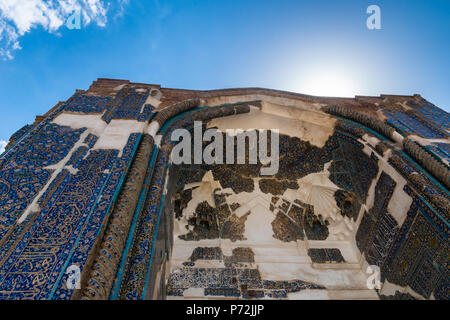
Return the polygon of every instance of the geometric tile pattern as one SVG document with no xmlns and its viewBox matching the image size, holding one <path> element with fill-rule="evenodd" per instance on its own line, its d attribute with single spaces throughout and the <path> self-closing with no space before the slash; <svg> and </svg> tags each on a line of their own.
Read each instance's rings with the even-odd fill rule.
<svg viewBox="0 0 450 320">
<path fill-rule="evenodd" d="M 308 249 L 308 254 L 311 258 L 311 260 L 315 263 L 341 263 L 345 262 L 345 260 L 342 255 L 339 249 L 335 248 L 321 248 L 317 249 Z"/>
<path fill-rule="evenodd" d="M 20 129 L 11 136 L 9 140 L 11 144 L 11 142 L 15 142 L 19 140 L 28 132 L 33 128 L 33 125 L 26 125 Z"/>
<path fill-rule="evenodd" d="M 396 184 L 388 174 L 382 172 L 375 188 L 375 198 L 373 207 L 367 212 L 364 215 L 356 235 L 356 243 L 361 252 L 365 254 L 367 262 L 372 265 L 376 265 L 382 269 L 390 249 L 396 238 L 399 228 L 395 220 L 387 211 L 387 207 L 390 200 Z"/>
<path fill-rule="evenodd" d="M 420 103 L 413 101 L 409 101 L 408 104 L 410 106 L 420 113 L 428 120 L 447 130 L 450 130 L 450 114 L 447 112 L 424 100 Z"/>
<path fill-rule="evenodd" d="M 44 167 L 58 163 L 67 153 L 79 138 L 80 134 L 85 130 L 73 130 L 69 128 L 51 124 L 47 126 L 39 132 L 27 138 L 23 148 L 14 153 L 6 155 L 4 164 L 0 166 L 0 240 L 3 238 L 33 199 L 36 194 L 44 187 L 51 175 L 52 171 L 44 168 Z"/>
<path fill-rule="evenodd" d="M 405 185 L 405 189 L 413 198 L 413 202 L 411 206 L 406 219 L 399 232 L 399 236 L 392 249 L 388 258 L 386 268 L 386 277 L 391 282 L 403 286 L 410 286 L 412 289 L 423 297 L 428 299 L 433 294 L 436 299 L 448 299 L 449 295 L 449 262 L 448 253 L 450 249 L 448 241 L 449 227 L 435 211 L 429 206 L 409 187 Z"/>
<path fill-rule="evenodd" d="M 391 123 L 398 127 L 405 132 L 417 134 L 425 138 L 446 138 L 447 134 L 445 132 L 434 125 L 425 121 L 421 119 L 415 114 L 411 112 L 402 112 L 393 110 L 384 112 L 389 119 Z"/>
<path fill-rule="evenodd" d="M 129 136 L 127 143 L 122 151 L 122 158 L 113 157 L 112 161 L 109 168 L 109 172 L 104 175 L 105 179 L 99 185 L 95 190 L 100 190 L 99 196 L 93 204 L 94 205 L 86 224 L 80 234 L 77 245 L 73 246 L 71 256 L 66 263 L 68 265 L 79 265 L 82 271 L 93 248 L 98 235 L 105 225 L 110 213 L 112 205 L 117 202 L 118 192 L 122 186 L 125 177 L 130 168 L 133 159 L 135 155 L 142 136 L 141 134 L 134 133 Z M 66 273 L 63 273 L 54 295 L 55 299 L 68 299 L 72 296 L 73 290 L 68 290 L 65 284 L 68 276 Z M 116 154 L 116 150 L 111 151 Z"/>
<path fill-rule="evenodd" d="M 142 88 L 131 88 L 125 87 L 120 90 L 116 95 L 113 101 L 108 104 L 102 117 L 102 119 L 108 123 L 113 119 L 130 119 L 144 121 L 152 115 L 152 108 L 143 106 L 149 94 L 149 90 Z M 143 91 L 143 93 L 138 92 L 139 89 Z"/>
<path fill-rule="evenodd" d="M 163 150 L 159 150 L 155 147 L 153 153 L 158 155 L 155 162 L 149 164 L 149 168 L 153 169 L 150 185 L 143 209 L 142 213 L 140 213 L 139 220 L 136 228 L 134 241 L 130 251 L 129 261 L 123 273 L 123 284 L 120 290 L 120 295 L 121 299 L 126 299 L 133 300 L 146 295 L 144 289 L 148 280 L 147 269 L 148 271 L 152 261 L 158 229 L 158 223 L 161 217 L 161 207 L 162 191 L 164 187 L 166 174 L 168 169 L 167 164 L 169 157 Z"/>
<path fill-rule="evenodd" d="M 435 154 L 440 158 L 446 159 L 449 163 L 450 161 L 450 144 L 438 143 L 434 143 L 434 144 L 426 146 L 424 147 Z"/>
<path fill-rule="evenodd" d="M 149 104 L 145 104 L 142 113 L 138 116 L 137 120 L 143 122 L 147 122 L 151 120 L 154 116 L 157 113 L 153 111 L 156 110 L 154 109 L 156 108 Z"/>
<path fill-rule="evenodd" d="M 95 114 L 101 113 L 105 110 L 106 106 L 110 103 L 112 97 L 102 97 L 86 95 L 79 94 L 72 97 L 64 106 L 64 111 L 72 112 L 85 113 L 83 114 L 97 113 Z"/>
<path fill-rule="evenodd" d="M 101 180 L 105 179 L 103 171 L 109 168 L 112 158 L 118 154 L 102 151 L 94 151 L 79 167 L 79 173 L 67 179 L 60 188 L 60 192 L 54 195 L 48 204 L 38 215 L 28 230 L 20 240 L 15 251 L 9 252 L 0 268 L 0 293 L 3 297 L 14 298 L 45 299 L 57 283 L 59 276 L 64 270 L 64 266 L 67 258 L 85 221 L 88 217 L 93 205 L 92 201 L 98 197 L 98 186 L 102 185 Z"/>
<path fill-rule="evenodd" d="M 130 93 L 123 98 L 115 107 L 112 113 L 112 119 L 137 119 L 140 113 L 143 104 L 146 98 L 146 95 L 135 93 Z"/>
<path fill-rule="evenodd" d="M 288 293 L 292 293 L 307 289 L 326 289 L 325 287 L 306 282 L 300 280 L 282 281 L 266 280 L 262 279 L 260 272 L 252 266 L 252 262 L 245 255 L 244 258 L 235 255 L 235 249 L 232 257 L 227 257 L 222 254 L 222 250 L 218 247 L 214 248 L 196 248 L 194 251 L 195 259 L 191 259 L 190 263 L 170 274 L 167 285 L 167 295 L 183 297 L 185 289 L 192 288 L 198 288 L 203 289 L 204 296 L 221 297 L 225 297 L 249 299 L 255 298 L 259 299 L 263 298 L 284 299 L 288 298 Z M 225 262 L 226 268 L 212 268 L 196 267 L 196 262 L 203 259 L 220 263 Z M 237 248 L 245 252 L 253 254 L 251 248 Z"/>
<path fill-rule="evenodd" d="M 365 203 L 368 190 L 373 180 L 376 176 L 378 171 L 378 165 L 376 159 L 367 155 L 362 151 L 363 145 L 355 140 L 337 132 L 336 135 L 340 138 L 338 141 L 338 147 L 332 151 L 332 157 L 333 161 L 330 167 L 330 180 L 344 191 L 335 192 L 336 203 L 343 205 L 342 213 L 351 217 L 356 221 L 360 210 L 361 204 Z"/>
<path fill-rule="evenodd" d="M 16 224 L 0 244 L 0 299 L 70 299 L 74 290 L 68 290 L 65 284 L 67 279 L 66 270 L 69 265 L 78 265 L 82 270 L 98 233 L 100 231 L 121 181 L 132 159 L 136 145 L 139 141 L 140 135 L 132 133 L 121 158 L 117 158 L 118 150 L 92 150 L 85 159 L 80 156 L 72 157 L 70 164 L 79 171 L 73 175 L 64 169 L 50 187 L 51 192 L 44 194 L 45 201 L 40 201 L 43 210 L 31 215 L 21 224 Z M 44 132 L 31 136 L 41 142 L 29 144 L 30 147 L 41 148 L 38 157 L 26 157 L 17 152 L 11 155 L 2 170 L 10 166 L 17 167 L 17 162 L 23 165 L 49 165 L 58 162 L 78 139 L 82 130 L 74 131 L 50 124 Z M 86 143 L 92 146 L 96 136 L 88 136 Z M 29 161 L 33 159 L 34 163 L 18 162 L 21 157 Z M 52 149 L 43 151 L 44 145 Z M 37 152 L 35 148 L 27 153 Z"/>
</svg>

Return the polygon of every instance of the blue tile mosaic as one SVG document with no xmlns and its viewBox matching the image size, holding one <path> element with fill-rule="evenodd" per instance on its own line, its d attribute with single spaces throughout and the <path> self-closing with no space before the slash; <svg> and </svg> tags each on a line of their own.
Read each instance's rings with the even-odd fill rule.
<svg viewBox="0 0 450 320">
<path fill-rule="evenodd" d="M 2 245 L 0 257 L 0 296 L 5 299 L 70 299 L 72 292 L 65 287 L 65 272 L 68 265 L 75 264 L 82 268 L 104 221 L 106 215 L 117 194 L 121 182 L 129 167 L 141 135 L 132 133 L 121 158 L 117 158 L 118 150 L 91 150 L 84 160 L 89 147 L 82 146 L 74 152 L 68 163 L 79 171 L 74 175 L 65 170 L 59 174 L 38 202 L 43 208 L 38 214 L 31 215 L 21 224 L 14 226 Z M 33 138 L 38 141 L 29 141 L 33 150 L 22 150 L 29 154 L 34 152 L 37 156 L 33 158 L 26 157 L 20 152 L 15 152 L 1 168 L 2 173 L 12 169 L 17 171 L 25 178 L 23 166 L 40 166 L 33 172 L 37 180 L 39 172 L 47 172 L 40 167 L 56 163 L 65 156 L 84 130 L 73 131 L 54 125 L 49 125 Z M 89 134 L 84 141 L 91 148 L 98 137 Z M 48 180 L 42 177 L 40 186 Z"/>
<path fill-rule="evenodd" d="M 405 132 L 418 134 L 424 138 L 446 138 L 447 134 L 442 130 L 435 126 L 419 118 L 416 114 L 404 112 L 396 111 L 389 111 L 385 113 L 389 119 L 390 122 L 400 129 Z"/>
<path fill-rule="evenodd" d="M 450 130 L 450 114 L 447 112 L 439 108 L 425 100 L 422 100 L 422 102 L 410 101 L 409 100 L 408 105 L 412 107 L 417 111 L 423 115 L 426 119 L 447 130 Z"/>
<path fill-rule="evenodd" d="M 64 111 L 81 113 L 88 114 L 95 113 L 93 114 L 103 113 L 109 103 L 111 102 L 112 98 L 110 97 L 105 97 L 95 96 L 89 95 L 77 94 L 70 98 L 64 106 Z"/>
<path fill-rule="evenodd" d="M 437 156 L 439 158 L 441 158 L 447 160 L 449 163 L 450 161 L 450 144 L 438 143 L 437 143 L 430 145 L 424 147 L 427 149 Z"/>
<path fill-rule="evenodd" d="M 26 139 L 26 144 L 15 152 L 8 155 L 0 169 L 0 239 L 2 239 L 37 194 L 45 185 L 50 178 L 53 170 L 43 168 L 57 163 L 62 160 L 79 138 L 81 134 L 84 130 L 73 130 L 67 127 L 51 124 Z"/>
</svg>

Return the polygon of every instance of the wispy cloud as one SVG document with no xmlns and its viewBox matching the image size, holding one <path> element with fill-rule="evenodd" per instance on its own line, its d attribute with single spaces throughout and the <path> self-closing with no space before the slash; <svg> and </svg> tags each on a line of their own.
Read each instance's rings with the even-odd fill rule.
<svg viewBox="0 0 450 320">
<path fill-rule="evenodd" d="M 6 141 L 0 140 L 0 156 L 5 150 L 5 146 L 6 148 L 7 143 Z"/>
<path fill-rule="evenodd" d="M 116 4 L 117 10 L 115 10 L 116 12 L 114 16 L 114 20 L 115 19 L 122 17 L 124 14 L 126 6 L 129 4 L 129 0 L 118 0 Z"/>
<path fill-rule="evenodd" d="M 64 25 L 67 18 L 75 11 L 80 12 L 84 26 L 94 23 L 102 27 L 106 26 L 107 22 L 107 18 L 111 4 L 118 4 L 115 6 L 119 8 L 121 15 L 129 0 L 113 0 L 109 1 L 101 0 L 0 0 L 0 56 L 4 59 L 13 59 L 13 51 L 22 49 L 18 39 L 35 28 L 39 26 L 51 33 L 56 32 L 60 27 Z"/>
</svg>

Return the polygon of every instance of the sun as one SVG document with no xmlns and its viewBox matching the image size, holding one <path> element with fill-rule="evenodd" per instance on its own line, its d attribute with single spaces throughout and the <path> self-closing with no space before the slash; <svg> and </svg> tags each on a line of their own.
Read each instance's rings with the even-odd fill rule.
<svg viewBox="0 0 450 320">
<path fill-rule="evenodd" d="M 308 59 L 300 61 L 298 65 L 286 71 L 286 75 L 283 82 L 284 87 L 292 91 L 315 96 L 340 97 L 349 97 L 353 98 L 355 95 L 359 95 L 366 91 L 363 87 L 364 82 L 368 80 L 363 77 L 363 73 L 356 66 L 358 62 L 349 63 L 346 59 L 339 59 L 331 61 L 317 57 L 314 59 Z"/>
<path fill-rule="evenodd" d="M 305 77 L 303 83 L 300 87 L 302 93 L 318 96 L 347 97 L 354 97 L 357 92 L 356 86 L 352 78 L 348 75 L 344 73 L 333 72 L 329 70 L 319 71 Z"/>
</svg>

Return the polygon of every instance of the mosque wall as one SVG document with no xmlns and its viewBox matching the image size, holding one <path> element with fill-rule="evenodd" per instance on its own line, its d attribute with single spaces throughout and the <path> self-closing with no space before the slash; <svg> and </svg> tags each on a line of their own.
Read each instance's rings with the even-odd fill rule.
<svg viewBox="0 0 450 320">
<path fill-rule="evenodd" d="M 354 99 L 318 98 L 264 89 L 235 89 L 212 92 L 166 89 L 158 86 L 100 79 L 86 91 L 79 90 L 66 102 L 60 103 L 33 124 L 26 126 L 13 135 L 5 153 L 0 156 L 0 299 L 145 299 L 163 298 L 171 292 L 179 296 L 180 290 L 170 285 L 170 259 L 173 253 L 175 235 L 187 240 L 223 239 L 230 242 L 243 241 L 251 234 L 245 230 L 245 219 L 254 219 L 246 212 L 259 202 L 275 216 L 268 241 L 287 243 L 306 241 L 305 255 L 319 268 L 352 260 L 365 270 L 368 265 L 380 266 L 382 287 L 378 292 L 380 298 L 448 299 L 448 218 L 449 214 L 448 173 L 449 115 L 419 96 L 358 97 Z M 281 156 L 280 171 L 272 177 L 259 177 L 260 164 L 254 166 L 236 165 L 231 168 L 224 165 L 188 167 L 171 165 L 169 157 L 173 144 L 167 140 L 174 128 L 189 126 L 195 120 L 203 120 L 206 127 L 229 128 L 240 125 L 245 129 L 259 124 L 267 129 L 273 125 L 281 129 L 280 144 Z M 209 289 L 203 293 L 208 296 L 275 297 L 301 296 L 299 292 L 316 292 L 333 285 L 323 282 L 270 282 L 273 272 L 262 268 L 259 288 L 251 291 L 231 287 L 224 291 Z M 232 265 L 250 263 L 252 254 L 241 249 L 218 254 Z M 348 243 L 360 254 L 354 258 L 345 248 L 340 252 L 320 247 L 323 240 Z M 204 200 L 194 204 L 192 194 L 199 188 L 185 187 L 194 184 L 215 186 Z M 337 104 L 360 113 L 324 113 L 322 107 Z M 75 266 L 81 276 L 80 289 L 70 281 L 73 275 L 67 272 L 69 266 Z M 178 222 L 186 209 L 192 210 L 188 230 Z M 198 99 L 173 105 L 187 97 Z M 220 217 L 214 227 L 210 216 Z M 247 199 L 248 205 L 238 202 Z"/>
</svg>

